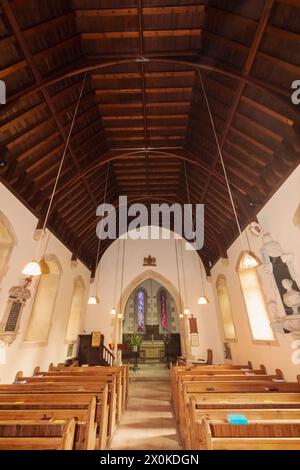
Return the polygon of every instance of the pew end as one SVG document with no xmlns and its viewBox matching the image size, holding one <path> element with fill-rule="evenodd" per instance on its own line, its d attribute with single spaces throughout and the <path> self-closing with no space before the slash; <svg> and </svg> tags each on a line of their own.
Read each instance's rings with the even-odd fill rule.
<svg viewBox="0 0 300 470">
<path fill-rule="evenodd" d="M 23 371 L 18 371 L 15 376 L 14 382 L 20 382 L 18 381 L 22 380 L 23 376 Z"/>
<path fill-rule="evenodd" d="M 262 364 L 260 365 L 260 369 L 262 372 L 262 374 L 267 375 L 267 371 L 266 367 Z"/>
<path fill-rule="evenodd" d="M 276 369 L 275 371 L 276 379 L 281 380 L 285 380 L 284 377 L 284 375 L 282 371 L 280 370 L 282 369 Z"/>
</svg>

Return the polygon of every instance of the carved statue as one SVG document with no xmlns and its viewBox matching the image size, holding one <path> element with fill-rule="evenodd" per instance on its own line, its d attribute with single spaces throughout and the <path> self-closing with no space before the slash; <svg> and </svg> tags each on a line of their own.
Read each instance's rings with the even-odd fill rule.
<svg viewBox="0 0 300 470">
<path fill-rule="evenodd" d="M 286 316 L 282 314 L 280 310 L 278 309 L 278 305 L 276 301 L 272 300 L 267 303 L 267 309 L 269 314 L 270 320 L 270 324 L 273 330 L 278 333 L 282 335 L 284 335 L 290 333 L 290 331 L 285 328 L 284 329 L 283 321 L 286 317 Z"/>
<path fill-rule="evenodd" d="M 300 301 L 300 292 L 294 289 L 293 287 L 293 283 L 294 282 L 289 279 L 285 279 L 282 281 L 282 285 L 286 291 L 286 292 L 283 296 L 283 301 L 286 306 L 290 308 L 292 308 L 293 314 L 294 315 L 298 315 L 300 312 L 299 313 Z"/>
<path fill-rule="evenodd" d="M 19 286 L 15 286 L 11 288 L 9 292 L 9 296 L 6 308 L 3 319 L 0 323 L 0 340 L 9 345 L 14 341 L 19 333 L 19 328 L 21 317 L 22 312 L 27 300 L 31 298 L 31 293 L 28 288 L 32 282 L 32 278 L 23 279 L 23 285 Z"/>
<path fill-rule="evenodd" d="M 291 254 L 284 253 L 282 247 L 277 241 L 273 240 L 272 236 L 268 233 L 262 236 L 263 245 L 261 249 L 262 258 L 264 262 L 264 268 L 267 273 L 273 275 L 275 282 L 282 300 L 286 315 L 292 315 L 293 311 L 291 307 L 284 302 L 283 297 L 286 291 L 282 283 L 284 279 L 285 280 L 290 280 L 292 287 L 294 291 L 299 292 L 299 288 L 296 282 L 293 278 L 290 271 L 291 263 L 293 259 L 293 255 Z"/>
<path fill-rule="evenodd" d="M 281 258 L 282 262 L 286 262 L 288 257 L 292 255 L 284 255 L 283 251 L 279 242 L 273 240 L 272 236 L 268 232 L 262 237 L 263 245 L 261 250 L 262 256 L 264 263 L 265 269 L 267 273 L 272 274 L 273 272 L 273 267 L 272 260 L 275 258 Z"/>
<path fill-rule="evenodd" d="M 281 318 L 284 317 L 278 309 L 278 306 L 276 301 L 274 300 L 272 300 L 267 303 L 267 307 L 269 315 L 271 321 L 276 321 Z"/>
</svg>

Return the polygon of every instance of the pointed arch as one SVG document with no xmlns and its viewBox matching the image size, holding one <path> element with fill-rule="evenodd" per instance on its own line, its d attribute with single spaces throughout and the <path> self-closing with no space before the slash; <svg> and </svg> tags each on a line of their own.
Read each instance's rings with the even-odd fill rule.
<svg viewBox="0 0 300 470">
<path fill-rule="evenodd" d="M 273 331 L 270 325 L 270 321 L 266 306 L 266 304 L 258 273 L 256 268 L 248 269 L 242 269 L 241 264 L 243 253 L 239 257 L 236 269 L 239 276 L 242 293 L 244 300 L 249 323 L 253 341 L 258 343 L 265 342 L 269 343 L 276 342 Z"/>
<path fill-rule="evenodd" d="M 37 284 L 37 288 L 35 298 L 25 333 L 24 340 L 25 343 L 37 343 L 43 345 L 47 345 L 51 329 L 53 316 L 62 270 L 61 265 L 56 255 L 45 255 L 45 260 L 49 268 L 49 273 L 40 276 Z"/>
<path fill-rule="evenodd" d="M 180 312 L 180 306 L 182 302 L 182 299 L 180 299 L 180 295 L 175 285 L 162 275 L 153 269 L 149 269 L 139 274 L 136 278 L 135 278 L 124 288 L 118 301 L 118 310 L 123 311 L 126 304 L 130 296 L 138 286 L 148 279 L 153 279 L 166 288 L 174 299 L 176 306 L 177 312 Z"/>
<path fill-rule="evenodd" d="M 13 227 L 9 220 L 4 213 L 0 210 L 0 283 L 6 274 L 9 268 L 9 262 L 13 249 L 17 244 L 17 238 Z"/>
<path fill-rule="evenodd" d="M 74 280 L 73 286 L 73 290 L 71 300 L 71 304 L 67 322 L 65 337 L 65 342 L 70 343 L 76 341 L 80 330 L 84 298 L 86 289 L 85 284 L 81 276 L 77 276 Z"/>
<path fill-rule="evenodd" d="M 227 287 L 227 281 L 225 275 L 219 275 L 216 281 L 216 288 L 219 306 L 225 339 L 229 341 L 236 341 L 237 339 L 236 335 L 236 331 L 233 319 L 230 301 L 229 295 Z"/>
</svg>

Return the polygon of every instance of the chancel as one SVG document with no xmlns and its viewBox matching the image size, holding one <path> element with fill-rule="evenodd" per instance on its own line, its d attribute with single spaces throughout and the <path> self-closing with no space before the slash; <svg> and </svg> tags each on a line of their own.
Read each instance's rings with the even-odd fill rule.
<svg viewBox="0 0 300 470">
<path fill-rule="evenodd" d="M 100 463 L 133 466 L 135 450 L 152 451 L 154 459 L 169 456 L 201 459 L 205 450 L 300 450 L 300 119 L 299 115 L 300 45 L 300 0 L 42 0 L 0 0 L 0 450 L 101 450 Z"/>
<path fill-rule="evenodd" d="M 179 317 L 175 301 L 163 285 L 151 279 L 147 279 L 136 288 L 131 295 L 128 300 L 125 310 L 123 330 L 123 342 L 126 348 L 123 354 L 123 360 L 129 359 L 132 355 L 131 343 L 132 335 L 137 334 L 141 337 L 138 351 L 140 362 L 144 363 L 159 362 L 169 362 L 172 357 L 174 361 L 181 354 Z"/>
</svg>

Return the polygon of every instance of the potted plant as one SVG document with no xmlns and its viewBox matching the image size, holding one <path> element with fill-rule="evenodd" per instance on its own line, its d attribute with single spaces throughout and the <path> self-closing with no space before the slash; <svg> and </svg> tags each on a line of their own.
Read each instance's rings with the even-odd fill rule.
<svg viewBox="0 0 300 470">
<path fill-rule="evenodd" d="M 128 340 L 128 345 L 131 347 L 133 351 L 137 352 L 140 345 L 143 339 L 142 335 L 139 335 L 135 333 L 131 335 L 130 336 Z"/>
</svg>

